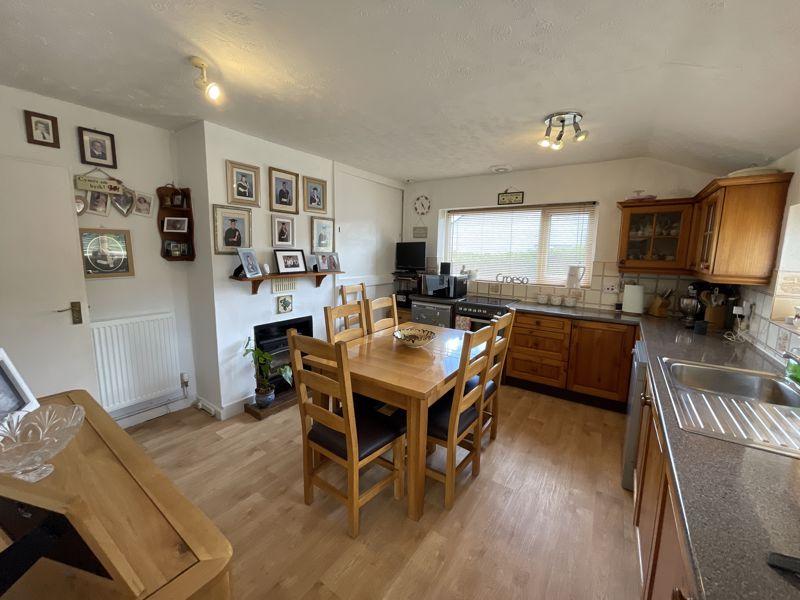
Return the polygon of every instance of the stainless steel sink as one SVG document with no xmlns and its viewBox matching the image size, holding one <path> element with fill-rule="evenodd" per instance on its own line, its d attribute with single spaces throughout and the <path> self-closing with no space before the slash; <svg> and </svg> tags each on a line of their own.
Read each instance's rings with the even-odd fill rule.
<svg viewBox="0 0 800 600">
<path fill-rule="evenodd" d="M 671 399 L 678 418 L 679 426 L 684 430 L 792 456 L 800 457 L 800 387 L 788 380 L 772 374 L 665 358 L 661 358 L 662 369 L 671 387 Z"/>
</svg>

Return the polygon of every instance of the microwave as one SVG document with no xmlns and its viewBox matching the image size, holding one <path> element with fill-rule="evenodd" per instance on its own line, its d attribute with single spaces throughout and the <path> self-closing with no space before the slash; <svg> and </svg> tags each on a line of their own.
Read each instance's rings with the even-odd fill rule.
<svg viewBox="0 0 800 600">
<path fill-rule="evenodd" d="M 466 295 L 467 291 L 467 275 L 424 275 L 424 281 L 423 294 L 430 296 L 449 298 L 460 298 Z"/>
</svg>

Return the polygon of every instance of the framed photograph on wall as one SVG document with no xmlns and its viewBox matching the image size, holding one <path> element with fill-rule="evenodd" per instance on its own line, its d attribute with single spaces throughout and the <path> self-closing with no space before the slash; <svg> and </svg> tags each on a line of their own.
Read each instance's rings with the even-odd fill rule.
<svg viewBox="0 0 800 600">
<path fill-rule="evenodd" d="M 334 252 L 328 252 L 324 253 L 316 253 L 315 256 L 319 272 L 337 272 L 341 270 L 338 254 Z"/>
<path fill-rule="evenodd" d="M 299 213 L 298 191 L 299 179 L 299 174 L 272 167 L 269 167 L 270 210 L 274 212 L 279 212 L 297 214 Z"/>
<path fill-rule="evenodd" d="M 134 214 L 145 217 L 151 216 L 154 200 L 153 195 L 140 192 L 136 192 L 135 197 L 136 197 L 133 210 Z"/>
<path fill-rule="evenodd" d="M 304 211 L 309 212 L 314 212 L 323 214 L 327 214 L 327 181 L 310 177 L 304 176 L 303 181 Z"/>
<path fill-rule="evenodd" d="M 81 228 L 80 233 L 81 250 L 83 258 L 84 272 L 86 278 L 96 278 L 130 276 L 134 276 L 133 250 L 129 230 Z"/>
<path fill-rule="evenodd" d="M 107 216 L 108 214 L 110 203 L 110 196 L 108 193 L 95 191 L 88 191 L 88 202 L 86 212 L 101 216 Z"/>
<path fill-rule="evenodd" d="M 277 314 L 283 314 L 292 312 L 293 308 L 293 295 L 281 295 L 276 297 L 277 305 Z"/>
<path fill-rule="evenodd" d="M 75 190 L 74 195 L 74 201 L 76 213 L 79 216 L 85 213 L 88 205 L 87 200 L 87 192 L 83 191 Z"/>
<path fill-rule="evenodd" d="M 163 225 L 163 232 L 168 233 L 188 233 L 188 217 L 165 217 Z"/>
<path fill-rule="evenodd" d="M 303 250 L 294 249 L 290 250 L 279 250 L 274 250 L 278 273 L 301 273 L 307 271 L 304 254 Z"/>
<path fill-rule="evenodd" d="M 114 135 L 109 133 L 103 132 L 82 127 L 78 127 L 78 131 L 80 155 L 81 162 L 84 164 L 117 169 L 117 160 Z"/>
<path fill-rule="evenodd" d="M 251 217 L 252 217 L 251 209 L 226 205 L 213 205 L 214 227 L 214 248 L 215 254 L 237 254 L 237 249 L 251 247 L 252 229 Z"/>
<path fill-rule="evenodd" d="M 53 148 L 60 148 L 58 121 L 56 117 L 26 110 L 24 112 L 27 141 L 27 143 L 45 146 Z"/>
<path fill-rule="evenodd" d="M 295 224 L 294 217 L 273 214 L 271 217 L 272 221 L 272 246 L 276 247 L 281 246 L 290 247 L 294 246 L 295 234 Z"/>
<path fill-rule="evenodd" d="M 228 199 L 229 204 L 250 206 L 255 207 L 260 207 L 260 167 L 237 162 L 229 160 L 226 160 Z"/>
<path fill-rule="evenodd" d="M 133 208 L 135 200 L 135 191 L 124 186 L 122 194 L 112 195 L 111 198 L 111 202 L 115 209 L 124 216 L 128 216 Z"/>
<path fill-rule="evenodd" d="M 0 421 L 10 414 L 16 412 L 29 412 L 39 408 L 39 403 L 11 361 L 4 349 L 0 347 Z"/>
<path fill-rule="evenodd" d="M 238 248 L 237 250 L 244 272 L 245 276 L 249 278 L 258 277 L 263 274 L 259 265 L 255 251 L 251 248 Z"/>
<path fill-rule="evenodd" d="M 311 217 L 311 228 L 312 254 L 323 253 L 329 253 L 334 251 L 334 220 L 329 218 L 319 217 Z"/>
</svg>

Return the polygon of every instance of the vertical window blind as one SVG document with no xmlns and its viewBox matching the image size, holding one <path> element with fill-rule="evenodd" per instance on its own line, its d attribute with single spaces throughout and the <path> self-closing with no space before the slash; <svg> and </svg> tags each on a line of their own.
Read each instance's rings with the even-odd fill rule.
<svg viewBox="0 0 800 600">
<path fill-rule="evenodd" d="M 478 269 L 478 279 L 494 281 L 498 275 L 527 277 L 530 284 L 565 285 L 569 265 L 578 265 L 586 267 L 581 285 L 589 285 L 595 246 L 596 224 L 596 203 L 569 204 L 460 210 L 448 211 L 446 226 L 446 259 L 457 269 L 464 265 L 469 269 Z"/>
</svg>

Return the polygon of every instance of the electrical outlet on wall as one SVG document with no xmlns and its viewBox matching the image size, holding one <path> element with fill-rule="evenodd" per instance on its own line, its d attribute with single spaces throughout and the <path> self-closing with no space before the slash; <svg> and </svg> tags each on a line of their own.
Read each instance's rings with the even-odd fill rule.
<svg viewBox="0 0 800 600">
<path fill-rule="evenodd" d="M 619 287 L 617 282 L 612 282 L 610 283 L 606 283 L 603 288 L 603 292 L 608 293 L 616 293 L 619 291 Z"/>
<path fill-rule="evenodd" d="M 488 289 L 490 294 L 500 294 L 501 292 L 501 284 L 499 283 L 490 283 Z"/>
</svg>

